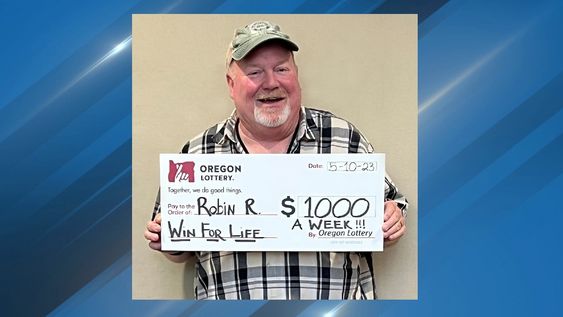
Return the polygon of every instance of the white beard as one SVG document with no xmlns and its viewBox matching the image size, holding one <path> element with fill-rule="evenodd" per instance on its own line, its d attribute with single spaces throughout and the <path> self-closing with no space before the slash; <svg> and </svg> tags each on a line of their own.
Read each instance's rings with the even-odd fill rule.
<svg viewBox="0 0 563 317">
<path fill-rule="evenodd" d="M 286 123 L 289 117 L 290 113 L 290 106 L 289 101 L 287 98 L 285 104 L 281 111 L 269 112 L 266 108 L 258 106 L 255 101 L 254 109 L 254 113 L 255 121 L 259 124 L 266 127 L 273 128 L 278 127 Z"/>
</svg>

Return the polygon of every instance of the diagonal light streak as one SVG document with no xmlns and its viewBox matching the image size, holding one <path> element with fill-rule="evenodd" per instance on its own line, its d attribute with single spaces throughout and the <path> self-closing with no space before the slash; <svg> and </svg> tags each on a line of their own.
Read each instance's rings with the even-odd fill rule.
<svg viewBox="0 0 563 317">
<path fill-rule="evenodd" d="M 132 195 L 128 195 L 130 196 L 125 197 L 122 201 L 112 208 L 101 217 L 100 217 L 93 223 L 79 234 L 77 236 L 73 237 L 73 239 L 65 244 L 59 251 L 63 253 L 65 249 L 66 249 L 76 241 L 86 234 L 86 233 L 90 232 L 91 229 L 100 223 L 108 217 L 115 211 L 127 202 L 131 200 Z"/>
<path fill-rule="evenodd" d="M 169 6 L 164 8 L 161 12 L 161 14 L 169 13 L 173 11 L 177 6 L 183 2 L 182 0 L 179 0 L 175 2 L 170 4 Z"/>
<path fill-rule="evenodd" d="M 538 23 L 546 19 L 547 15 L 551 14 L 553 10 L 546 9 L 534 17 L 519 30 L 498 45 L 491 51 L 479 59 L 456 77 L 448 84 L 422 103 L 420 105 L 418 109 L 418 114 L 421 114 L 436 103 L 437 101 L 441 99 L 468 78 L 484 66 L 527 32 Z"/>
<path fill-rule="evenodd" d="M 345 1 L 338 1 L 330 8 L 326 10 L 326 13 L 335 13 L 335 12 L 338 8 L 339 7 L 345 3 L 347 1 L 343 0 Z"/>
<path fill-rule="evenodd" d="M 422 103 L 419 108 L 419 115 L 425 111 L 446 95 L 489 62 L 492 60 L 503 51 L 519 37 L 524 31 L 520 31 L 510 37 L 501 43 L 491 51 L 479 59 L 474 63 L 457 76 L 446 85 L 439 90 L 433 95 Z"/>
<path fill-rule="evenodd" d="M 37 106 L 36 108 L 31 111 L 27 111 L 18 117 L 17 122 L 11 122 L 12 126 L 8 126 L 7 131 L 0 131 L 0 142 L 2 141 L 23 125 L 45 107 L 53 102 L 62 95 L 73 87 L 79 82 L 117 54 L 125 50 L 131 44 L 132 36 L 130 35 L 116 45 L 109 51 L 84 70 L 61 89 L 49 98 L 46 98 L 46 101 Z"/>
<path fill-rule="evenodd" d="M 421 114 L 429 108 L 436 104 L 439 100 L 449 93 L 464 81 L 484 66 L 502 52 L 514 42 L 522 36 L 538 23 L 546 19 L 548 15 L 552 14 L 552 10 L 548 9 L 545 9 L 530 20 L 521 28 L 511 36 L 510 36 L 491 51 L 479 59 L 437 92 L 429 98 L 420 104 L 418 113 Z"/>
<path fill-rule="evenodd" d="M 340 303 L 332 309 L 323 315 L 323 317 L 335 317 L 339 310 L 344 306 L 346 302 L 344 301 L 343 301 Z"/>
<path fill-rule="evenodd" d="M 70 212 L 68 212 L 65 216 L 61 218 L 53 225 L 45 231 L 44 236 L 48 235 L 60 225 L 66 221 L 75 214 L 81 209 L 89 203 L 95 199 L 108 188 L 113 184 L 118 181 L 121 177 L 131 171 L 131 166 L 129 166 L 126 168 L 101 187 L 89 197 L 82 202 L 79 206 L 75 208 Z"/>
<path fill-rule="evenodd" d="M 126 48 L 131 45 L 132 36 L 130 35 L 115 46 L 108 52 L 103 56 L 96 61 L 89 67 L 83 71 L 63 88 L 52 97 L 49 100 L 46 104 L 48 104 L 54 100 L 74 86 L 81 80 L 95 70 L 105 62 L 122 51 Z"/>
</svg>

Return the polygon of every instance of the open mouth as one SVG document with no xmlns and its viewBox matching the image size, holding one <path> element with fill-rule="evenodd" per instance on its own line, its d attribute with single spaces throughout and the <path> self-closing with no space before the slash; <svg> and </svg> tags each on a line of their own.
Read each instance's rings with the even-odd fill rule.
<svg viewBox="0 0 563 317">
<path fill-rule="evenodd" d="M 281 101 L 285 99 L 285 97 L 267 97 L 263 98 L 257 98 L 257 101 L 267 104 L 272 104 Z"/>
</svg>

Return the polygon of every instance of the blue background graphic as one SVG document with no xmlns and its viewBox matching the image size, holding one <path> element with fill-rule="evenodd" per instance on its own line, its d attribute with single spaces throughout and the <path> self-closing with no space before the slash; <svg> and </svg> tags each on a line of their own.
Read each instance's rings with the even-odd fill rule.
<svg viewBox="0 0 563 317">
<path fill-rule="evenodd" d="M 53 315 L 208 316 L 375 316 L 561 315 L 561 239 L 559 222 L 563 220 L 560 202 L 563 189 L 563 1 L 311 1 L 279 1 L 271 4 L 255 1 L 91 1 L 0 1 L 0 41 L 0 193 L 2 228 L 0 313 L 5 316 Z M 368 302 L 318 301 L 288 302 L 273 301 L 217 302 L 175 301 L 131 301 L 131 15 L 137 13 L 414 13 L 419 15 L 419 300 Z"/>
</svg>

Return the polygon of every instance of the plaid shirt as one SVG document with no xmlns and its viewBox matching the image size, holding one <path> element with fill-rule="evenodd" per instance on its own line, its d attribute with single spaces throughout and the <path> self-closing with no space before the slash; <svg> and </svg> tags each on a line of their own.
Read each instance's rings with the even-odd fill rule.
<svg viewBox="0 0 563 317">
<path fill-rule="evenodd" d="M 375 282 L 371 253 L 345 252 L 210 252 L 202 251 L 197 253 L 196 270 L 194 280 L 196 299 L 376 299 Z M 362 134 L 350 123 L 328 112 L 302 107 L 298 126 L 287 152 L 293 154 L 320 153 L 372 153 L 373 148 Z M 187 143 L 182 149 L 182 153 L 227 154 L 241 154 L 248 153 L 237 132 L 238 119 L 235 111 L 228 119 L 208 129 Z M 387 175 L 385 181 L 385 198 L 396 201 L 404 212 L 408 204 Z M 160 195 L 158 195 L 153 216 L 160 211 Z"/>
</svg>

